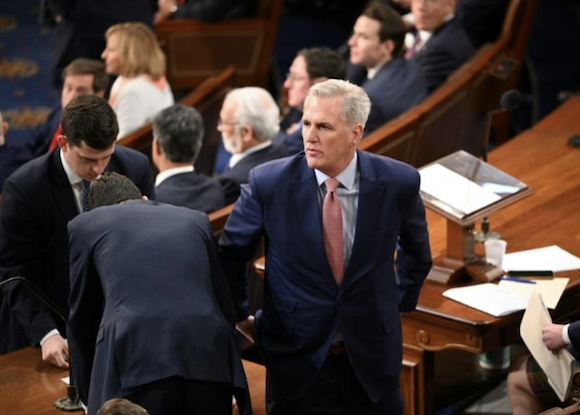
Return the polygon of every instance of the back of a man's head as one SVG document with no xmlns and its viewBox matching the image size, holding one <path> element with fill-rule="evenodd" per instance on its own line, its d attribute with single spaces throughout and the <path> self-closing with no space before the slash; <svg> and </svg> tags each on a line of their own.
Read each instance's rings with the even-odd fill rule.
<svg viewBox="0 0 580 415">
<path fill-rule="evenodd" d="M 170 161 L 176 163 L 193 163 L 201 148 L 203 139 L 204 131 L 203 119 L 197 110 L 191 107 L 178 104 L 162 110 L 155 118 L 153 122 L 153 131 L 154 139 L 158 140 L 165 156 Z"/>
<path fill-rule="evenodd" d="M 139 199 L 143 196 L 140 191 L 134 183 L 127 177 L 115 172 L 107 172 L 91 183 L 88 195 L 89 210 L 104 206 L 114 205 L 129 200 Z"/>
<path fill-rule="evenodd" d="M 226 101 L 234 102 L 236 106 L 236 111 L 235 115 L 238 126 L 251 126 L 253 130 L 256 139 L 263 142 L 272 140 L 279 130 L 280 112 L 278 106 L 268 91 L 259 87 L 244 87 L 231 90 L 226 97 Z"/>
<path fill-rule="evenodd" d="M 81 95 L 73 99 L 64 109 L 61 120 L 62 126 L 62 133 L 67 139 L 71 146 L 80 146 L 83 141 L 91 148 L 97 150 L 102 150 L 110 148 L 115 142 L 119 131 L 117 119 L 115 112 L 104 99 L 93 95 Z"/>
<path fill-rule="evenodd" d="M 297 55 L 304 57 L 309 78 L 311 82 L 319 78 L 334 79 L 344 79 L 346 74 L 346 62 L 340 53 L 327 47 L 314 47 L 300 50 Z"/>
<path fill-rule="evenodd" d="M 107 401 L 102 406 L 97 413 L 97 415 L 149 415 L 148 411 L 142 407 L 138 405 L 133 403 L 126 399 L 115 398 Z"/>
<path fill-rule="evenodd" d="M 82 58 L 78 58 L 74 60 L 63 70 L 62 77 L 63 83 L 67 76 L 93 75 L 93 82 L 92 86 L 94 94 L 104 93 L 107 87 L 109 79 L 105 71 L 105 65 L 103 61 L 94 59 Z"/>
</svg>

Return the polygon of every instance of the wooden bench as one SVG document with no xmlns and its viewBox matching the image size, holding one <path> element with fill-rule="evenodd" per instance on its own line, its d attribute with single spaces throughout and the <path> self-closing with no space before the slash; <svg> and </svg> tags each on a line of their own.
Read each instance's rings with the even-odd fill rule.
<svg viewBox="0 0 580 415">
<path fill-rule="evenodd" d="M 229 20 L 213 23 L 202 22 L 194 19 L 166 19 L 156 25 L 155 32 L 166 55 L 168 68 L 167 77 L 173 89 L 190 89 L 200 84 L 207 78 L 216 75 L 232 64 L 236 69 L 236 86 L 253 85 L 267 87 L 268 83 L 272 52 L 277 34 L 278 26 L 283 0 L 258 0 L 255 14 L 252 18 Z"/>
</svg>

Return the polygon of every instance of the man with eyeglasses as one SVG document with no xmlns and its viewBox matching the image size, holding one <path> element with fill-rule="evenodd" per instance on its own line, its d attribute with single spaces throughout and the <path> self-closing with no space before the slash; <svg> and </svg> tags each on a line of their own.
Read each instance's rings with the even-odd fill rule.
<svg viewBox="0 0 580 415">
<path fill-rule="evenodd" d="M 369 133 L 419 103 L 427 94 L 427 88 L 420 70 L 416 63 L 403 58 L 403 42 L 406 31 L 406 27 L 398 13 L 394 9 L 377 2 L 372 2 L 357 19 L 353 29 L 353 33 L 348 43 L 350 50 L 350 64 L 347 77 L 351 82 L 360 84 L 369 97 L 372 103 L 371 110 L 365 129 L 365 134 Z"/>
<path fill-rule="evenodd" d="M 288 94 L 288 105 L 290 109 L 287 115 L 281 123 L 281 129 L 276 138 L 276 142 L 281 141 L 293 155 L 304 149 L 302 135 L 302 124 L 300 119 L 303 109 L 305 97 L 311 86 L 329 79 L 345 79 L 346 63 L 341 54 L 326 47 L 315 47 L 300 50 L 294 59 L 283 85 Z"/>
<path fill-rule="evenodd" d="M 240 185 L 247 183 L 250 170 L 257 165 L 288 155 L 288 150 L 282 145 L 272 143 L 273 139 L 279 130 L 279 109 L 271 95 L 264 88 L 254 87 L 245 87 L 232 90 L 226 96 L 221 108 L 218 129 L 222 135 L 222 139 L 225 149 L 232 154 L 227 167 L 218 177 L 224 189 L 226 204 L 235 203 L 240 193 Z"/>
<path fill-rule="evenodd" d="M 451 73 L 473 55 L 474 49 L 467 34 L 454 15 L 457 0 L 411 0 L 411 11 L 414 28 L 405 38 L 405 44 L 407 48 L 406 57 L 415 61 L 419 66 L 425 78 L 429 92 L 433 91 L 444 82 Z"/>
</svg>

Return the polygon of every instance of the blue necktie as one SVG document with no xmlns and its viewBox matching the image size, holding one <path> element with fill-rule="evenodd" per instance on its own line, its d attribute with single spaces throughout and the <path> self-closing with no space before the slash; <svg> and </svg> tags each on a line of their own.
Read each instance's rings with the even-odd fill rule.
<svg viewBox="0 0 580 415">
<path fill-rule="evenodd" d="M 90 210 L 89 207 L 88 195 L 90 187 L 91 182 L 83 179 L 83 183 L 84 187 L 81 196 L 82 212 L 86 212 Z"/>
</svg>

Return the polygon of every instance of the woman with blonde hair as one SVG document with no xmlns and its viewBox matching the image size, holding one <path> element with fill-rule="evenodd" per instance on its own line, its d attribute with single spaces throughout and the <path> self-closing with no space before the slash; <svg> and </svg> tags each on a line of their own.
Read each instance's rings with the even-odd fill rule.
<svg viewBox="0 0 580 415">
<path fill-rule="evenodd" d="M 166 65 L 165 56 L 159 45 L 154 33 L 149 27 L 141 23 L 122 23 L 110 27 L 106 33 L 106 47 L 101 57 L 105 61 L 107 74 L 118 75 L 112 87 L 109 99 L 109 103 L 114 109 L 118 119 L 119 127 L 119 133 L 118 138 L 122 138 L 148 122 L 161 110 L 172 105 L 174 101 L 170 87 L 165 77 Z"/>
</svg>

